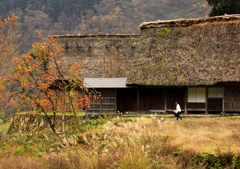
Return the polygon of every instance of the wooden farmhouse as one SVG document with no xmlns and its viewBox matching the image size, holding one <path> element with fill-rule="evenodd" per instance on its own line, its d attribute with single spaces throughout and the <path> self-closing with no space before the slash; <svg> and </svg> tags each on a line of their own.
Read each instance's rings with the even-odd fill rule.
<svg viewBox="0 0 240 169">
<path fill-rule="evenodd" d="M 198 19 L 185 19 L 165 21 L 145 22 L 140 25 L 141 35 L 70 35 L 54 36 L 62 47 L 66 49 L 66 54 L 64 58 L 70 65 L 76 62 L 85 62 L 86 66 L 83 67 L 81 76 L 85 79 L 85 83 L 88 88 L 94 88 L 102 93 L 102 99 L 98 101 L 91 100 L 91 108 L 86 111 L 91 113 L 134 112 L 168 112 L 175 109 L 175 101 L 179 101 L 182 111 L 186 113 L 210 113 L 233 112 L 240 112 L 240 15 L 229 15 L 223 16 Z"/>
</svg>

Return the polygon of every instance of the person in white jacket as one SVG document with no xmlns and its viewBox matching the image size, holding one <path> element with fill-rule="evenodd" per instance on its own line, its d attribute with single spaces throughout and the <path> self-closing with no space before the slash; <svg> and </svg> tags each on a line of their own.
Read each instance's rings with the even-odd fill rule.
<svg viewBox="0 0 240 169">
<path fill-rule="evenodd" d="M 181 111 L 181 109 L 178 101 L 176 101 L 175 105 L 176 103 L 176 110 L 174 112 L 175 118 L 177 121 L 179 117 L 181 120 L 183 119 L 180 117 Z"/>
</svg>

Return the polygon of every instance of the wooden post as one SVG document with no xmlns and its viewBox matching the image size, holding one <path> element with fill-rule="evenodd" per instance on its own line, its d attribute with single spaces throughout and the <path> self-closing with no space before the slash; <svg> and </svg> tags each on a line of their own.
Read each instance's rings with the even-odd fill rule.
<svg viewBox="0 0 240 169">
<path fill-rule="evenodd" d="M 137 113 L 139 113 L 139 88 L 137 88 Z"/>
<path fill-rule="evenodd" d="M 225 90 L 224 89 L 224 85 L 223 87 L 223 92 L 222 105 L 222 113 L 225 113 L 224 98 L 224 94 Z"/>
<path fill-rule="evenodd" d="M 85 90 L 83 88 L 82 90 L 80 90 L 82 98 L 85 94 Z M 88 112 L 88 108 L 85 108 L 84 112 L 85 110 L 85 114 L 89 113 Z M 91 99 L 89 97 L 90 101 L 89 106 L 91 106 Z M 80 111 L 84 110 L 82 108 L 81 107 Z"/>
<path fill-rule="evenodd" d="M 115 89 L 115 113 L 117 113 L 117 89 Z"/>
<path fill-rule="evenodd" d="M 208 87 L 205 87 L 205 91 L 206 89 L 205 94 L 205 114 L 208 114 Z"/>
<path fill-rule="evenodd" d="M 186 88 L 185 93 L 185 103 L 184 107 L 185 111 L 185 114 L 189 114 L 187 113 L 187 109 L 188 97 L 188 88 Z"/>
<path fill-rule="evenodd" d="M 165 87 L 164 89 L 164 109 L 166 113 L 167 111 L 167 93 Z"/>
<path fill-rule="evenodd" d="M 100 104 L 99 102 L 100 106 L 100 113 L 102 113 L 102 99 L 98 99 L 100 100 Z"/>
<path fill-rule="evenodd" d="M 58 103 L 58 93 L 55 89 L 55 95 L 56 93 L 55 97 L 56 95 L 55 103 L 56 101 L 55 106 L 54 110 L 57 112 L 58 110 L 57 111 Z"/>
</svg>

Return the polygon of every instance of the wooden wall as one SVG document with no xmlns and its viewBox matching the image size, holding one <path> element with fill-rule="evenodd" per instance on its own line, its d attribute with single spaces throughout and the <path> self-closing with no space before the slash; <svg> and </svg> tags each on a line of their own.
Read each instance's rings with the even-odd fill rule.
<svg viewBox="0 0 240 169">
<path fill-rule="evenodd" d="M 168 89 L 162 88 L 146 88 L 142 87 L 144 88 L 138 88 L 118 89 L 117 96 L 118 110 L 121 112 L 141 112 L 139 113 L 145 112 L 145 113 L 150 111 L 151 110 L 165 110 L 165 108 L 173 110 L 175 109 L 175 101 L 179 101 L 180 105 L 182 105 L 182 109 L 184 109 L 185 97 L 185 89 L 183 88 L 166 88 Z M 166 103 L 166 108 L 165 106 Z"/>
<path fill-rule="evenodd" d="M 116 89 L 97 89 L 96 88 L 97 92 L 101 92 L 101 97 L 95 99 L 94 97 L 90 97 L 90 108 L 86 109 L 86 113 L 116 113 Z M 94 96 L 97 97 L 98 97 L 98 95 Z"/>
<path fill-rule="evenodd" d="M 185 94 L 186 88 L 167 88 L 166 91 L 167 106 L 167 110 L 175 110 L 176 108 L 176 104 L 175 106 L 176 101 L 178 101 L 183 112 L 184 108 L 185 102 Z"/>
<path fill-rule="evenodd" d="M 187 102 L 187 98 L 188 96 L 187 91 L 187 87 L 167 87 L 163 88 L 151 87 L 141 87 L 117 89 L 109 89 L 101 90 L 103 99 L 100 101 L 97 100 L 93 101 L 96 104 L 91 104 L 91 111 L 100 112 L 100 103 L 102 104 L 101 107 L 105 112 L 118 112 L 116 111 L 125 112 L 131 112 L 146 113 L 152 110 L 170 111 L 175 110 L 176 106 L 174 102 L 179 101 L 183 113 L 186 109 L 189 112 L 199 111 L 212 113 L 210 112 L 222 112 L 223 110 L 231 112 L 240 111 L 240 86 L 223 86 L 217 88 L 224 88 L 224 97 L 215 97 L 208 95 L 208 94 L 206 89 L 206 101 L 201 103 L 195 102 Z M 208 88 L 214 88 L 213 86 Z"/>
<path fill-rule="evenodd" d="M 210 111 L 222 111 L 223 109 L 223 99 L 221 98 L 208 98 L 207 102 L 208 101 L 207 107 L 209 112 Z"/>
<path fill-rule="evenodd" d="M 224 107 L 225 111 L 240 111 L 240 87 L 238 86 L 226 86 L 224 89 Z"/>
<path fill-rule="evenodd" d="M 139 91 L 139 111 L 142 112 L 147 112 L 151 110 L 164 110 L 164 90 L 160 88 L 140 88 Z"/>
<path fill-rule="evenodd" d="M 122 89 L 117 89 L 117 111 L 124 112 L 137 112 L 137 88 L 126 88 Z"/>
</svg>

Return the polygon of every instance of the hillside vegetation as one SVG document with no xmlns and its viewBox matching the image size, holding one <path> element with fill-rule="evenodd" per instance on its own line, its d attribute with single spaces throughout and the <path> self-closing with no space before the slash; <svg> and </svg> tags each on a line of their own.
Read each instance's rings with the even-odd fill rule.
<svg viewBox="0 0 240 169">
<path fill-rule="evenodd" d="M 166 20 L 184 18 L 195 18 L 208 16 L 211 10 L 211 9 L 206 0 L 151 0 L 147 1 L 141 0 L 126 0 L 122 1 L 116 0 L 57 0 L 10 0 L 12 1 L 4 0 L 0 2 L 0 14 L 4 19 L 14 13 L 18 16 L 18 26 L 17 31 L 22 32 L 24 39 L 28 42 L 24 42 L 23 49 L 28 49 L 31 44 L 37 40 L 37 36 L 39 32 L 46 36 L 50 35 L 73 34 L 92 34 L 105 33 L 114 34 L 118 33 L 121 34 L 126 33 L 130 34 L 135 33 L 135 34 L 140 33 L 139 26 L 143 21 Z"/>
</svg>

